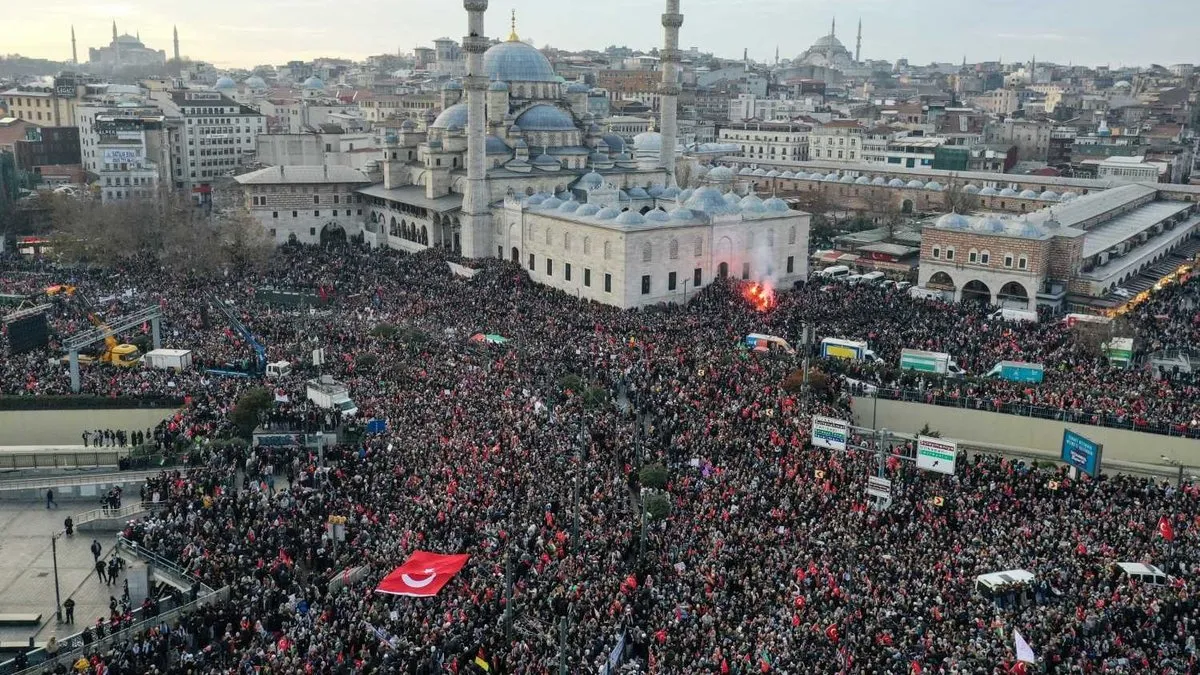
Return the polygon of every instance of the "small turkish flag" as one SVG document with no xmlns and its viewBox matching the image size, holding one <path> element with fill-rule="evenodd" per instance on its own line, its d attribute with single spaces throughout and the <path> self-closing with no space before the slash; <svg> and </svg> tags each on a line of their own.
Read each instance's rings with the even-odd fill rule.
<svg viewBox="0 0 1200 675">
<path fill-rule="evenodd" d="M 1173 542 L 1175 535 L 1172 523 L 1166 516 L 1161 516 L 1158 525 L 1158 531 L 1161 536 L 1168 541 Z"/>
<path fill-rule="evenodd" d="M 415 551 L 410 558 L 384 578 L 376 590 L 377 592 L 414 597 L 431 597 L 436 595 L 454 575 L 460 571 L 469 558 L 468 554 L 445 555 L 423 551 Z"/>
</svg>

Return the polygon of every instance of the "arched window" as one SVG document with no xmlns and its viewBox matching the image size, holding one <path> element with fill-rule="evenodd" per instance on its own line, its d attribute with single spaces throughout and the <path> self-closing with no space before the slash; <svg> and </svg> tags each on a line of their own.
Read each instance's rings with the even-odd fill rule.
<svg viewBox="0 0 1200 675">
<path fill-rule="evenodd" d="M 563 243 L 564 251 L 570 252 L 571 248 L 571 232 L 564 232 L 564 238 Z"/>
<path fill-rule="evenodd" d="M 678 259 L 679 255 L 679 247 L 678 240 L 674 238 L 669 241 L 669 258 L 673 260 Z"/>
<path fill-rule="evenodd" d="M 546 231 L 545 242 L 546 246 L 551 246 L 553 237 L 551 228 L 548 227 Z"/>
<path fill-rule="evenodd" d="M 604 241 L 603 246 L 603 258 L 608 261 L 611 257 L 611 245 L 609 241 Z"/>
<path fill-rule="evenodd" d="M 970 249 L 968 256 L 968 263 L 976 263 L 978 260 L 978 251 L 975 249 Z"/>
<path fill-rule="evenodd" d="M 788 243 L 790 245 L 796 244 L 797 236 L 796 226 L 792 226 L 789 228 Z"/>
<path fill-rule="evenodd" d="M 749 232 L 745 240 L 745 250 L 749 251 L 753 249 L 755 244 L 755 238 L 753 232 Z"/>
<path fill-rule="evenodd" d="M 774 233 L 773 229 L 769 229 L 767 233 L 767 244 L 768 248 L 774 248 L 775 244 L 775 240 Z"/>
<path fill-rule="evenodd" d="M 703 238 L 697 235 L 694 242 L 694 257 L 701 257 L 703 254 Z"/>
<path fill-rule="evenodd" d="M 590 255 L 591 252 L 590 237 L 585 236 L 583 240 L 583 251 L 584 255 Z"/>
<path fill-rule="evenodd" d="M 652 246 L 650 242 L 646 242 L 643 246 L 642 251 L 642 259 L 644 263 L 648 263 L 652 262 L 653 256 Z"/>
</svg>

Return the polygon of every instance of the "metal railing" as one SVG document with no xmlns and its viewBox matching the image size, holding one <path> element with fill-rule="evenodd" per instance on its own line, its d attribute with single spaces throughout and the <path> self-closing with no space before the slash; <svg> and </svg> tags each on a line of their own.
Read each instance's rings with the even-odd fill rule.
<svg viewBox="0 0 1200 675">
<path fill-rule="evenodd" d="M 102 507 L 78 514 L 72 517 L 75 526 L 99 520 L 128 518 L 134 515 L 151 509 L 155 504 L 148 502 L 136 502 L 117 508 Z"/>
<path fill-rule="evenodd" d="M 59 488 L 114 483 L 126 483 L 134 481 L 140 481 L 159 475 L 162 469 L 145 471 L 131 471 L 115 473 L 104 473 L 8 480 L 0 481 L 0 491 Z"/>
</svg>

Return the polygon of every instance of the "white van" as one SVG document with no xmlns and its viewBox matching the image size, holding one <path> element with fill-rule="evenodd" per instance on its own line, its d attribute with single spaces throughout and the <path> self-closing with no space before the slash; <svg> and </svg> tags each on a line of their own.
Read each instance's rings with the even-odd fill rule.
<svg viewBox="0 0 1200 675">
<path fill-rule="evenodd" d="M 886 281 L 886 276 L 883 272 L 875 271 L 862 275 L 859 283 L 870 284 L 878 284 Z"/>
<path fill-rule="evenodd" d="M 1038 315 L 1037 311 L 1002 308 L 995 311 L 988 317 L 993 320 L 998 320 L 1002 319 L 1012 322 L 1038 322 Z"/>
<path fill-rule="evenodd" d="M 289 361 L 280 361 L 267 364 L 266 376 L 271 379 L 288 376 L 291 373 L 292 367 Z"/>
<path fill-rule="evenodd" d="M 1034 595 L 1032 586 L 1035 579 L 1035 575 L 1025 569 L 1016 569 L 1006 571 L 983 574 L 976 577 L 976 590 L 984 597 L 991 601 L 998 607 L 1002 609 L 1027 605 L 1034 603 Z"/>
<path fill-rule="evenodd" d="M 853 274 L 846 277 L 844 277 L 844 281 L 848 284 L 852 286 L 857 285 L 863 280 L 863 275 L 859 274 Z"/>
<path fill-rule="evenodd" d="M 1170 584 L 1170 577 L 1162 570 L 1153 565 L 1131 562 L 1118 562 L 1114 564 L 1125 576 L 1148 585 L 1166 586 Z"/>
<path fill-rule="evenodd" d="M 844 265 L 836 265 L 824 269 L 818 272 L 818 276 L 828 279 L 845 279 L 851 275 L 851 271 L 849 267 Z"/>
</svg>

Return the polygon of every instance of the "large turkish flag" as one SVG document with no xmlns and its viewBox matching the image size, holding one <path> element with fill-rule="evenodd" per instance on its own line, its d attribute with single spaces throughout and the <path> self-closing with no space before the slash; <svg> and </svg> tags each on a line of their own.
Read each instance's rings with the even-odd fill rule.
<svg viewBox="0 0 1200 675">
<path fill-rule="evenodd" d="M 469 554 L 446 555 L 417 550 L 412 556 L 383 579 L 377 588 L 376 592 L 415 597 L 431 597 L 436 595 L 442 588 L 467 562 Z"/>
</svg>

